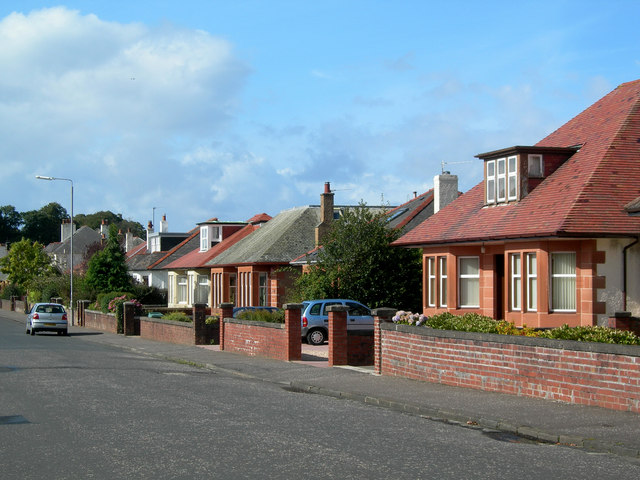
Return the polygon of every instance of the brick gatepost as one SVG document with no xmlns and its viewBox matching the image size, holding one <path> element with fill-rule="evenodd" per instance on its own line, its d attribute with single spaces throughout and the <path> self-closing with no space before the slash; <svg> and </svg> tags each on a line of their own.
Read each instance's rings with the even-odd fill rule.
<svg viewBox="0 0 640 480">
<path fill-rule="evenodd" d="M 236 306 L 232 303 L 227 303 L 221 303 L 219 307 L 220 309 L 220 319 L 219 340 L 220 350 L 224 350 L 224 318 L 233 318 L 233 308 Z"/>
<path fill-rule="evenodd" d="M 125 336 L 129 336 L 136 335 L 135 314 L 135 303 L 131 302 L 124 302 L 123 307 L 123 332 Z"/>
<path fill-rule="evenodd" d="M 391 322 L 393 317 L 397 311 L 396 309 L 382 307 L 372 311 L 372 315 L 374 316 L 374 371 L 377 375 L 382 373 L 382 337 L 380 325 L 386 322 Z"/>
<path fill-rule="evenodd" d="M 283 308 L 285 311 L 285 329 L 287 340 L 287 348 L 286 361 L 292 361 L 301 360 L 301 312 L 303 305 L 295 303 L 283 304 Z"/>
<path fill-rule="evenodd" d="M 347 314 L 349 307 L 345 305 L 332 305 L 327 308 L 328 313 L 329 333 L 329 347 L 328 362 L 329 366 L 344 365 L 348 365 L 348 357 L 347 318 Z"/>
<path fill-rule="evenodd" d="M 206 312 L 207 304 L 194 304 L 192 308 L 192 313 L 194 333 L 194 345 L 202 345 L 207 343 L 206 332 Z"/>
</svg>

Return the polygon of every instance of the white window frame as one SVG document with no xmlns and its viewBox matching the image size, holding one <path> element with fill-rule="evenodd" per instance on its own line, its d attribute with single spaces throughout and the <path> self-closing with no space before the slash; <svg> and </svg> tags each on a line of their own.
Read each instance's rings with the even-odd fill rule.
<svg viewBox="0 0 640 480">
<path fill-rule="evenodd" d="M 440 257 L 438 262 L 439 272 L 439 303 L 441 307 L 447 307 L 448 276 L 447 273 L 447 257 Z"/>
<path fill-rule="evenodd" d="M 527 173 L 529 178 L 544 178 L 544 160 L 543 155 L 539 154 L 529 154 L 528 157 Z"/>
<path fill-rule="evenodd" d="M 518 196 L 518 156 L 511 156 L 507 158 L 507 180 L 506 191 L 508 201 L 517 200 Z M 511 187 L 513 182 L 513 194 Z"/>
<path fill-rule="evenodd" d="M 194 296 L 194 303 L 200 303 L 209 304 L 210 296 L 210 286 L 209 279 L 208 275 L 198 274 L 196 276 Z"/>
<path fill-rule="evenodd" d="M 458 258 L 458 303 L 461 308 L 479 308 L 480 298 L 480 256 L 462 256 Z M 477 292 L 475 292 L 478 300 L 476 304 L 470 304 L 466 305 L 462 303 L 463 300 L 462 295 L 462 286 L 465 282 L 473 280 L 477 282 Z M 465 274 L 461 273 L 461 267 L 462 261 L 469 259 L 475 259 L 477 262 L 477 274 Z"/>
<path fill-rule="evenodd" d="M 208 226 L 202 226 L 200 229 L 200 250 L 201 252 L 205 252 L 209 250 L 210 243 L 208 238 L 209 230 Z"/>
<path fill-rule="evenodd" d="M 496 203 L 502 203 L 506 201 L 507 189 L 507 158 L 500 158 L 496 160 Z M 503 186 L 502 195 L 501 197 L 501 182 Z M 502 174 L 501 171 L 501 166 L 502 168 Z"/>
<path fill-rule="evenodd" d="M 187 304 L 189 295 L 188 282 L 188 275 L 177 275 L 176 304 Z"/>
<path fill-rule="evenodd" d="M 537 274 L 537 256 L 535 252 L 528 252 L 526 256 L 525 266 L 526 270 L 526 310 L 533 312 L 537 311 L 537 293 L 538 289 Z"/>
<path fill-rule="evenodd" d="M 510 277 L 510 307 L 511 311 L 521 311 L 522 287 L 522 276 L 521 253 L 509 253 Z"/>
<path fill-rule="evenodd" d="M 486 167 L 487 171 L 486 178 L 486 204 L 492 204 L 496 203 L 496 165 L 495 160 L 488 160 Z"/>
<path fill-rule="evenodd" d="M 550 310 L 554 312 L 576 312 L 577 298 L 577 256 L 576 252 L 553 252 L 550 254 L 551 264 L 549 270 L 551 277 L 550 285 L 551 285 L 549 298 L 550 302 Z M 573 289 L 573 308 L 554 308 L 554 304 L 556 299 L 555 295 L 555 281 L 561 281 L 564 279 L 573 279 L 574 288 Z M 561 255 L 568 255 L 566 254 L 573 255 L 574 260 L 573 269 L 573 273 L 564 273 L 560 274 L 554 273 L 554 257 Z"/>
<path fill-rule="evenodd" d="M 436 274 L 435 270 L 436 262 L 436 258 L 432 256 L 427 258 L 427 305 L 430 307 L 436 307 Z"/>
</svg>

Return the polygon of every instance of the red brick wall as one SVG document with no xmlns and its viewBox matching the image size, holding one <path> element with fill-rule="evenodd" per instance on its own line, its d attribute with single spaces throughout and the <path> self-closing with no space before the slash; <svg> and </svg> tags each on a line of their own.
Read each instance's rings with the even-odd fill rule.
<svg viewBox="0 0 640 480">
<path fill-rule="evenodd" d="M 99 312 L 100 311 L 85 310 L 84 326 L 86 327 L 108 332 L 113 333 L 117 333 L 117 321 L 114 314 L 110 314 Z"/>
<path fill-rule="evenodd" d="M 379 373 L 450 385 L 601 407 L 640 413 L 640 347 L 542 339 L 459 332 L 436 331 L 430 334 L 424 327 L 412 327 L 385 323 L 381 325 L 380 336 L 381 365 Z"/>
<path fill-rule="evenodd" d="M 287 360 L 287 350 L 288 344 L 284 324 L 273 324 L 261 322 L 255 322 L 243 321 L 227 318 L 224 323 L 223 351 L 240 353 L 251 356 L 263 356 L 280 360 Z"/>
<path fill-rule="evenodd" d="M 195 345 L 195 338 L 193 324 L 185 322 L 177 322 L 159 319 L 141 317 L 140 322 L 140 337 L 152 340 L 187 345 Z"/>
<path fill-rule="evenodd" d="M 359 332 L 357 331 L 352 332 L 347 330 L 347 361 L 348 365 L 359 366 L 365 366 L 374 365 L 374 331 Z"/>
</svg>

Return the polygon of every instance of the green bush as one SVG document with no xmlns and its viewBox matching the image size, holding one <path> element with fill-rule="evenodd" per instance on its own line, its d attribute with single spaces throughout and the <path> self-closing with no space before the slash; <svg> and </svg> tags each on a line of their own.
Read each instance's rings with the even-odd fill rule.
<svg viewBox="0 0 640 480">
<path fill-rule="evenodd" d="M 14 296 L 22 297 L 25 293 L 25 289 L 15 284 L 7 284 L 2 290 L 1 294 L 1 298 L 7 300 Z"/>
<path fill-rule="evenodd" d="M 497 321 L 491 318 L 474 313 L 469 313 L 459 316 L 446 312 L 427 317 L 421 315 L 417 323 L 406 319 L 418 316 L 409 312 L 400 311 L 392 320 L 397 323 L 421 325 L 437 329 L 485 333 L 494 333 L 506 335 L 521 335 L 544 338 L 631 345 L 640 345 L 640 338 L 632 332 L 597 326 L 587 326 L 571 327 L 567 325 L 549 330 L 537 330 L 527 327 L 518 328 L 512 323 L 503 320 Z"/>
<path fill-rule="evenodd" d="M 640 338 L 632 332 L 597 326 L 588 326 L 570 327 L 564 324 L 563 326 L 549 330 L 538 332 L 538 337 L 546 338 L 570 340 L 631 345 L 640 345 Z"/>
<path fill-rule="evenodd" d="M 205 320 L 205 324 L 208 325 L 214 325 L 218 324 L 220 320 L 220 316 L 218 315 L 211 315 L 213 316 L 208 316 Z"/>
<path fill-rule="evenodd" d="M 132 290 L 133 295 L 142 305 L 167 305 L 167 289 L 158 289 L 157 287 L 149 286 L 138 283 L 133 285 Z"/>
<path fill-rule="evenodd" d="M 244 320 L 259 321 L 271 323 L 284 323 L 284 319 L 285 315 L 284 310 L 280 310 L 273 312 L 266 310 L 261 310 L 246 310 L 238 314 L 238 318 Z"/>
<path fill-rule="evenodd" d="M 169 313 L 162 316 L 162 319 L 167 320 L 190 323 L 193 321 L 192 318 L 185 313 L 183 312 L 171 312 L 173 313 Z"/>
</svg>

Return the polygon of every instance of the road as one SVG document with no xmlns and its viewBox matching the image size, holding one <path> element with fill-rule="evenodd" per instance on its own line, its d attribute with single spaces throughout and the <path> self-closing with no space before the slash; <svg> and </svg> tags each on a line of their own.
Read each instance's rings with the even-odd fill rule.
<svg viewBox="0 0 640 480">
<path fill-rule="evenodd" d="M 487 432 L 450 425 L 363 404 L 321 396 L 289 392 L 280 385 L 245 379 L 192 365 L 161 360 L 87 340 L 98 333 L 88 331 L 61 338 L 52 334 L 24 335 L 24 326 L 3 317 L 0 311 L 0 474 L 3 479 L 118 479 L 123 478 L 152 479 L 236 478 L 443 479 L 525 479 L 558 478 L 567 479 L 614 478 L 619 480 L 640 478 L 640 464 L 632 460 L 608 455 L 597 455 L 566 447 L 532 443 Z"/>
</svg>

